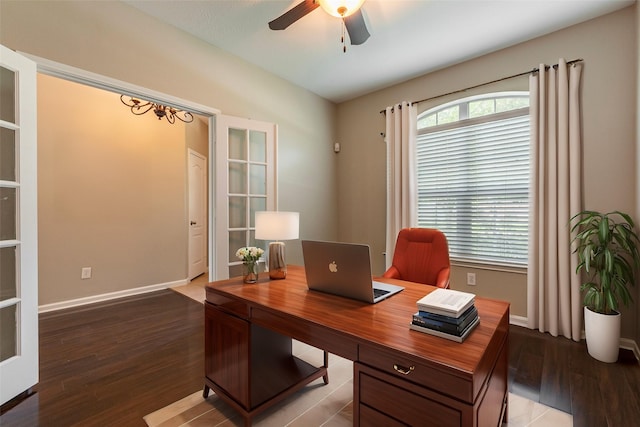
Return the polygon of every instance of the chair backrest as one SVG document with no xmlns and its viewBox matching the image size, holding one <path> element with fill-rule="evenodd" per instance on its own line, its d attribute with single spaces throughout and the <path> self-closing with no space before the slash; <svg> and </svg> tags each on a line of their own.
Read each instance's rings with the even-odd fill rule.
<svg viewBox="0 0 640 427">
<path fill-rule="evenodd" d="M 400 279 L 420 283 L 443 287 L 449 287 L 449 274 L 450 266 L 449 251 L 446 236 L 440 230 L 425 228 L 405 228 L 400 231 L 397 238 L 392 265 L 397 271 Z"/>
</svg>

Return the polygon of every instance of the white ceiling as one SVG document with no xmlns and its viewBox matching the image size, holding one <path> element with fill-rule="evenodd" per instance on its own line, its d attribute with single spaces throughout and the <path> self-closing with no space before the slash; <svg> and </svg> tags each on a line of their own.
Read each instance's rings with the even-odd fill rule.
<svg viewBox="0 0 640 427">
<path fill-rule="evenodd" d="M 636 0 L 365 0 L 363 14 L 371 36 L 362 46 L 348 46 L 344 54 L 340 42 L 341 22 L 318 8 L 283 31 L 273 31 L 268 28 L 268 23 L 302 0 L 214 0 L 204 1 L 182 0 L 152 1 L 122 0 L 142 11 L 240 57 L 291 82 L 335 102 L 341 102 L 378 89 L 558 30 L 631 5 Z M 538 58 L 532 58 L 532 67 L 536 65 Z"/>
</svg>

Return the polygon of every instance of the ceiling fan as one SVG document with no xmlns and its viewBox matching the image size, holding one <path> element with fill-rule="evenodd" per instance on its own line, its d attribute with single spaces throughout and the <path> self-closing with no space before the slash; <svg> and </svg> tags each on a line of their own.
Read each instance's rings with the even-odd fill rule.
<svg viewBox="0 0 640 427">
<path fill-rule="evenodd" d="M 322 7 L 325 11 L 331 15 L 342 19 L 344 24 L 343 29 L 343 33 L 345 28 L 349 35 L 349 38 L 352 45 L 359 45 L 364 43 L 370 36 L 362 14 L 361 7 L 365 0 L 304 0 L 297 5 L 269 23 L 269 28 L 273 30 L 283 30 L 298 20 L 305 16 L 319 7 Z M 342 37 L 343 49 L 346 51 L 344 35 Z"/>
</svg>

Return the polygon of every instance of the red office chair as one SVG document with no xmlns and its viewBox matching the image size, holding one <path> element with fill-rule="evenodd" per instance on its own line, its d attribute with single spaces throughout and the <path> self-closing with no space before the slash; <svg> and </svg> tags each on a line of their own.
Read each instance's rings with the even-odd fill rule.
<svg viewBox="0 0 640 427">
<path fill-rule="evenodd" d="M 392 265 L 382 276 L 388 278 L 393 278 L 436 286 L 442 288 L 449 288 L 450 263 L 448 245 L 446 237 L 442 232 L 436 229 L 420 228 L 405 228 L 400 231 L 397 238 Z"/>
</svg>

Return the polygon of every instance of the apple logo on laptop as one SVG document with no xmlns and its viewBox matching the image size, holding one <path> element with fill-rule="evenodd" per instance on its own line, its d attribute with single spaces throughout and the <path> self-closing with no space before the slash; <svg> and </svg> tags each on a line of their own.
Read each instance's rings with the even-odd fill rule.
<svg viewBox="0 0 640 427">
<path fill-rule="evenodd" d="M 338 269 L 337 265 L 335 261 L 332 261 L 329 265 L 329 271 L 333 273 L 335 273 L 339 270 Z"/>
</svg>

